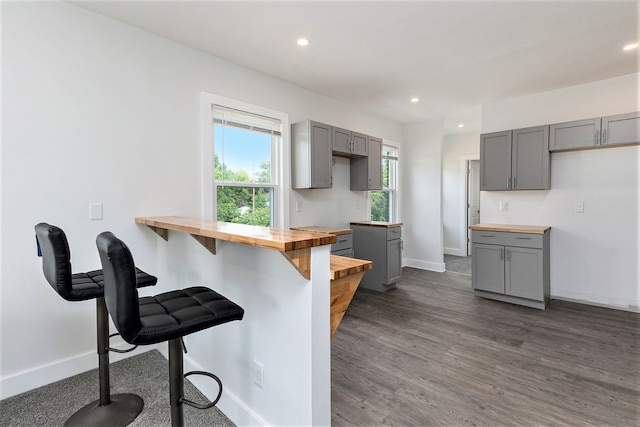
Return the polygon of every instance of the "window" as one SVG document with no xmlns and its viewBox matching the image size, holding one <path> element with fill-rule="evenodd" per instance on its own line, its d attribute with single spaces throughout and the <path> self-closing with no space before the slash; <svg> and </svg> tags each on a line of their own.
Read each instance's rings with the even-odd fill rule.
<svg viewBox="0 0 640 427">
<path fill-rule="evenodd" d="M 378 191 L 371 191 L 371 220 L 392 222 L 397 220 L 398 214 L 398 148 L 390 145 L 383 145 L 382 154 L 382 190 Z"/>
<path fill-rule="evenodd" d="M 276 222 L 274 217 L 277 205 L 279 182 L 277 170 L 278 166 L 277 156 L 282 138 L 281 132 L 282 124 L 281 120 L 268 117 L 219 105 L 213 104 L 211 108 L 213 141 L 213 175 L 215 199 L 215 219 L 222 221 L 272 227 Z"/>
</svg>

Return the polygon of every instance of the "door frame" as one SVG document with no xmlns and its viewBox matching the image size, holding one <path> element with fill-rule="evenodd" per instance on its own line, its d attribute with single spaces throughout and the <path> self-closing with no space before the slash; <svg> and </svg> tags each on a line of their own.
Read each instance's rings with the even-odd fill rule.
<svg viewBox="0 0 640 427">
<path fill-rule="evenodd" d="M 460 244 L 459 246 L 462 253 L 466 253 L 467 256 L 472 255 L 469 251 L 469 240 L 468 220 L 469 222 L 468 213 L 469 189 L 468 183 L 469 181 L 469 160 L 480 160 L 480 154 L 474 154 L 472 155 L 467 155 L 461 156 L 462 168 L 462 180 L 460 193 L 461 195 L 461 204 L 462 208 L 460 214 Z"/>
</svg>

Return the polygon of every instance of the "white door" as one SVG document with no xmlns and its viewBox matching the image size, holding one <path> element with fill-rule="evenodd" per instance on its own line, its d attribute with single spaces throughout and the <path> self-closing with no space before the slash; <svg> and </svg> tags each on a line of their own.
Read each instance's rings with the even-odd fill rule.
<svg viewBox="0 0 640 427">
<path fill-rule="evenodd" d="M 469 160 L 467 170 L 467 180 L 468 184 L 467 189 L 467 218 L 468 226 L 478 224 L 480 221 L 480 197 L 479 174 L 479 160 Z M 467 255 L 471 255 L 471 232 L 467 227 Z"/>
</svg>

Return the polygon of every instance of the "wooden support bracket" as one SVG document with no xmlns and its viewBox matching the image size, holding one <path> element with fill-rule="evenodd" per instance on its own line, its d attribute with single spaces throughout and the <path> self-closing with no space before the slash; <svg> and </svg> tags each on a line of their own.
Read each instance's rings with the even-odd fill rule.
<svg viewBox="0 0 640 427">
<path fill-rule="evenodd" d="M 166 241 L 168 241 L 168 230 L 163 228 L 156 227 L 148 225 L 148 227 L 152 230 L 163 239 Z"/>
<path fill-rule="evenodd" d="M 300 273 L 304 277 L 308 280 L 310 280 L 311 270 L 311 248 L 305 248 L 303 249 L 296 249 L 288 251 L 282 251 L 281 253 Z"/>
<path fill-rule="evenodd" d="M 214 238 L 196 235 L 195 234 L 191 234 L 192 237 L 196 240 L 203 246 L 211 253 L 216 256 L 216 239 Z"/>
</svg>

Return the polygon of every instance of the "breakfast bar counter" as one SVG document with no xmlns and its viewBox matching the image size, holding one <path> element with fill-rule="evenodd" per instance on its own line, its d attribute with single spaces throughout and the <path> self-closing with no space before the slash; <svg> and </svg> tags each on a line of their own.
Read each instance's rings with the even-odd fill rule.
<svg viewBox="0 0 640 427">
<path fill-rule="evenodd" d="M 208 220 L 199 218 L 175 216 L 160 216 L 156 217 L 136 217 L 135 222 L 149 227 L 165 240 L 168 240 L 168 231 L 170 230 L 188 233 L 213 254 L 216 255 L 216 239 L 263 248 L 280 251 L 305 278 L 310 279 L 310 249 L 313 247 L 332 244 L 336 242 L 335 235 L 321 233 L 272 228 Z"/>
</svg>

